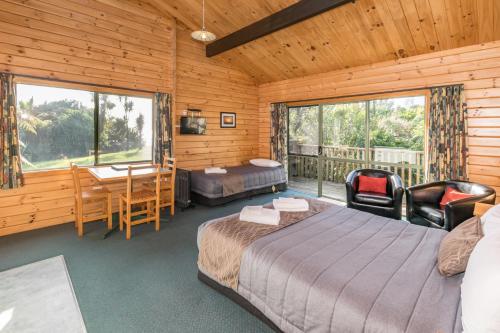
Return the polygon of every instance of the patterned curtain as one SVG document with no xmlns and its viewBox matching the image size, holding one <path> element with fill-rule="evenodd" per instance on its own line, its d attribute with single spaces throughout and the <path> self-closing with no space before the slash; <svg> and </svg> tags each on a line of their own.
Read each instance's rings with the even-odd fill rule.
<svg viewBox="0 0 500 333">
<path fill-rule="evenodd" d="M 19 141 L 16 113 L 16 91 L 13 74 L 0 73 L 0 130 L 1 139 L 0 170 L 0 187 L 2 190 L 20 187 L 23 185 Z"/>
<path fill-rule="evenodd" d="M 167 93 L 156 93 L 155 96 L 156 123 L 155 134 L 155 154 L 154 159 L 155 163 L 162 164 L 164 156 L 173 157 L 173 147 L 172 143 L 173 137 L 173 128 L 172 123 L 173 123 L 171 107 L 171 95 Z"/>
<path fill-rule="evenodd" d="M 428 182 L 450 179 L 457 180 L 467 180 L 467 158 L 468 154 L 467 139 L 467 108 L 464 102 L 463 92 L 464 88 L 462 84 L 453 86 L 441 87 L 431 89 L 431 98 L 429 120 L 429 133 L 427 180 Z"/>
<path fill-rule="evenodd" d="M 271 159 L 275 160 L 281 163 L 287 171 L 288 159 L 288 109 L 286 103 L 277 103 L 275 104 L 271 104 Z"/>
</svg>

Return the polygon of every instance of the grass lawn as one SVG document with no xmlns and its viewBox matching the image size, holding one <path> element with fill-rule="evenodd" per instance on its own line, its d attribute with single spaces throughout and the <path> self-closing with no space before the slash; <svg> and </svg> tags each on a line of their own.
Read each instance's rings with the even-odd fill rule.
<svg viewBox="0 0 500 333">
<path fill-rule="evenodd" d="M 26 163 L 23 163 L 23 170 L 28 171 L 51 169 L 56 169 L 69 167 L 70 162 L 73 162 L 78 165 L 85 166 L 89 166 L 94 164 L 94 156 L 87 156 L 85 157 L 81 157 L 68 159 L 48 160 L 50 161 L 35 162 L 30 165 Z M 150 160 L 151 160 L 150 149 L 135 149 L 133 150 L 103 154 L 99 154 L 99 163 L 105 164 L 110 163 L 128 162 Z"/>
</svg>

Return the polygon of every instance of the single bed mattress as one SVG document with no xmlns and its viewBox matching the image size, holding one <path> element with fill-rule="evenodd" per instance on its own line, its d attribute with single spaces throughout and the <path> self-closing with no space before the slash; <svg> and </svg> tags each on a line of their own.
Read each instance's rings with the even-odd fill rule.
<svg viewBox="0 0 500 333">
<path fill-rule="evenodd" d="M 197 170 L 192 172 L 191 177 L 191 191 L 211 199 L 224 197 L 223 185 L 225 180 L 230 177 L 241 176 L 243 184 L 243 191 L 249 191 L 267 187 L 284 183 L 286 183 L 286 172 L 283 167 L 260 167 L 252 165 L 243 165 L 245 166 L 227 167 L 227 174 L 205 174 L 204 170 Z"/>
<path fill-rule="evenodd" d="M 460 297 L 460 286 L 464 274 L 448 277 L 440 275 L 437 268 L 437 256 L 440 243 L 447 232 L 415 225 L 339 206 L 334 205 L 320 213 L 256 240 L 245 249 L 242 256 L 237 293 L 247 300 L 284 332 L 333 332 L 442 333 L 462 332 Z M 212 220 L 200 226 L 198 238 L 201 239 L 206 228 L 218 220 Z"/>
</svg>

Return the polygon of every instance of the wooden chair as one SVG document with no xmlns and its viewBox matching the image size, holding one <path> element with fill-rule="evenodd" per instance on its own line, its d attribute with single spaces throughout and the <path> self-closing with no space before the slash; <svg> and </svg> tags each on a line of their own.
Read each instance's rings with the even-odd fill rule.
<svg viewBox="0 0 500 333">
<path fill-rule="evenodd" d="M 165 157 L 163 160 L 162 168 L 168 169 L 172 172 L 170 174 L 162 175 L 160 177 L 160 208 L 170 207 L 170 215 L 174 216 L 175 212 L 175 188 L 176 166 L 176 159 L 174 158 Z M 148 183 L 143 183 L 143 188 L 152 191 L 154 190 L 155 185 L 152 181 Z"/>
<path fill-rule="evenodd" d="M 102 220 L 107 221 L 107 226 L 108 230 L 112 229 L 112 192 L 105 187 L 100 186 L 98 187 L 93 187 L 92 189 L 83 191 L 81 185 L 79 167 L 71 162 L 70 166 L 73 178 L 75 197 L 75 227 L 77 228 L 78 236 L 83 237 L 83 224 L 87 222 Z M 85 210 L 86 206 L 96 202 L 101 204 L 97 208 Z"/>
<path fill-rule="evenodd" d="M 119 223 L 120 231 L 123 231 L 123 226 L 125 223 L 126 231 L 126 239 L 129 240 L 131 236 L 131 226 L 146 223 L 151 221 L 155 221 L 155 227 L 156 231 L 160 231 L 160 197 L 160 165 L 154 165 L 153 167 L 157 170 L 150 177 L 155 179 L 156 183 L 153 191 L 147 189 L 143 189 L 138 191 L 134 191 L 133 186 L 134 179 L 139 178 L 144 179 L 145 175 L 133 175 L 133 171 L 150 168 L 152 166 L 140 166 L 136 167 L 132 166 L 128 166 L 127 187 L 127 192 L 121 194 L 119 200 Z M 132 218 L 143 214 L 147 217 L 132 220 Z M 133 206 L 141 207 L 139 211 L 132 211 Z"/>
</svg>

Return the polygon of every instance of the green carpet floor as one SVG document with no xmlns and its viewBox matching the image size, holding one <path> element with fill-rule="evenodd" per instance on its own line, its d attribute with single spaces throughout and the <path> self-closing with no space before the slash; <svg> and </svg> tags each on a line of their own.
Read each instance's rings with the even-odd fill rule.
<svg viewBox="0 0 500 333">
<path fill-rule="evenodd" d="M 0 238 L 0 271 L 62 254 L 66 260 L 71 278 L 88 332 L 269 332 L 270 329 L 235 303 L 198 281 L 196 264 L 197 256 L 196 236 L 198 226 L 205 221 L 240 211 L 243 206 L 267 203 L 277 196 L 271 194 L 256 197 L 250 200 L 242 200 L 216 208 L 200 206 L 183 212 L 179 210 L 173 219 L 163 219 L 160 232 L 155 232 L 153 224 L 134 227 L 131 240 L 126 242 L 124 233 L 116 232 L 107 239 L 101 239 L 105 228 L 103 222 L 86 224 L 85 236 L 79 239 L 72 223 Z M 298 195 L 296 191 L 286 191 L 281 196 Z"/>
</svg>

